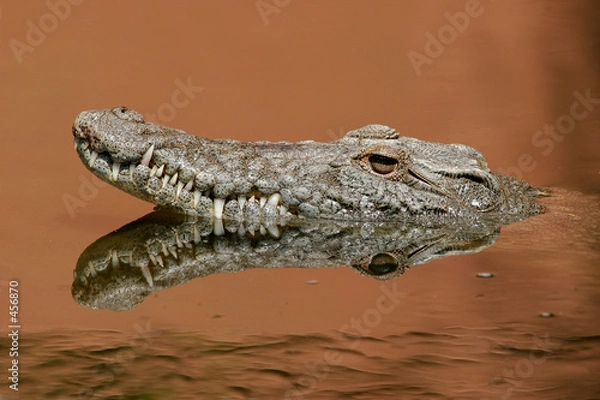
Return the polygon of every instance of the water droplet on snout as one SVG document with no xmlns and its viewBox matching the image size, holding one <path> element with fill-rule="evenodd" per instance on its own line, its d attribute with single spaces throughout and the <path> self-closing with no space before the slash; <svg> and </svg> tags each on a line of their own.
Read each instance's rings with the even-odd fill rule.
<svg viewBox="0 0 600 400">
<path fill-rule="evenodd" d="M 479 278 L 492 278 L 494 275 L 492 273 L 488 272 L 481 272 L 476 275 Z"/>
</svg>

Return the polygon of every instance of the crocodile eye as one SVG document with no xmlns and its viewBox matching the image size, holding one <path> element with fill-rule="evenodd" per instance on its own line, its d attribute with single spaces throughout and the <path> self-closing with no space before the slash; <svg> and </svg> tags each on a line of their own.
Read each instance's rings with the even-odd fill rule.
<svg viewBox="0 0 600 400">
<path fill-rule="evenodd" d="M 377 154 L 374 154 L 368 157 L 368 161 L 373 171 L 379 174 L 386 175 L 396 171 L 398 165 L 398 161 L 394 158 L 381 155 Z"/>
<path fill-rule="evenodd" d="M 370 273 L 377 276 L 387 274 L 397 269 L 399 264 L 396 258 L 389 254 L 385 253 L 380 253 L 373 256 L 368 266 Z"/>
</svg>

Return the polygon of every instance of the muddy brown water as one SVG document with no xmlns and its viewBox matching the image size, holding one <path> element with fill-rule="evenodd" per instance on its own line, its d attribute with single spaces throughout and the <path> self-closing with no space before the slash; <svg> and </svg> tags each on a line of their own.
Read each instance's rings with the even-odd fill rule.
<svg viewBox="0 0 600 400">
<path fill-rule="evenodd" d="M 101 3 L 58 1 L 0 4 L 0 102 L 2 218 L 0 276 L 0 355 L 0 399 L 97 399 L 101 398 L 174 399 L 593 399 L 600 399 L 600 241 L 599 237 L 600 137 L 598 6 L 592 1 L 553 1 L 339 2 L 256 1 L 246 3 L 107 1 Z M 535 185 L 554 188 L 554 196 L 542 200 L 548 213 L 504 228 L 495 244 L 479 253 L 436 260 L 383 283 L 358 275 L 348 268 L 255 270 L 234 274 L 217 274 L 155 293 L 130 311 L 91 310 L 77 306 L 70 293 L 78 255 L 94 240 L 151 211 L 152 206 L 96 182 L 80 163 L 72 147 L 71 123 L 80 110 L 128 104 L 154 121 L 176 126 L 196 135 L 251 140 L 334 140 L 350 129 L 374 122 L 393 126 L 406 135 L 432 141 L 466 143 L 483 152 L 493 170 L 524 178 Z M 398 293 L 393 309 L 383 314 L 377 307 L 382 293 Z M 10 295 L 11 284 L 18 289 L 18 314 L 9 315 Z M 476 277 L 482 271 L 494 274 L 490 279 Z"/>
</svg>

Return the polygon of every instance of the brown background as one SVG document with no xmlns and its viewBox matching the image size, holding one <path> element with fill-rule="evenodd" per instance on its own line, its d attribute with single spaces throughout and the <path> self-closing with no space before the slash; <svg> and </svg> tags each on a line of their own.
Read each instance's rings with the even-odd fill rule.
<svg viewBox="0 0 600 400">
<path fill-rule="evenodd" d="M 335 140 L 347 131 L 372 122 L 393 126 L 405 135 L 432 141 L 466 143 L 483 152 L 493 170 L 519 174 L 534 185 L 560 187 L 548 202 L 550 214 L 507 228 L 494 249 L 466 258 L 453 258 L 410 271 L 397 282 L 409 295 L 406 307 L 397 310 L 377 329 L 377 335 L 413 329 L 434 330 L 460 321 L 478 325 L 496 325 L 548 309 L 568 313 L 576 309 L 591 317 L 596 312 L 587 293 L 574 293 L 568 302 L 558 304 L 538 294 L 569 291 L 576 285 L 561 271 L 576 266 L 597 264 L 597 196 L 600 185 L 600 106 L 595 109 L 546 155 L 531 142 L 536 132 L 569 112 L 576 92 L 600 97 L 599 13 L 595 1 L 481 1 L 478 15 L 417 73 L 407 54 L 412 51 L 426 55 L 427 32 L 436 35 L 450 23 L 445 13 L 463 12 L 470 1 L 327 1 L 269 1 L 85 2 L 60 11 L 65 18 L 52 27 L 52 9 L 43 1 L 0 4 L 0 126 L 2 214 L 0 280 L 20 279 L 23 332 L 81 329 L 111 329 L 133 332 L 132 322 L 150 318 L 155 328 L 193 330 L 225 338 L 257 333 L 297 333 L 334 330 L 373 305 L 380 293 L 379 285 L 348 270 L 251 271 L 240 277 L 214 276 L 159 293 L 131 312 L 90 311 L 77 307 L 70 296 L 71 275 L 80 252 L 95 239 L 152 210 L 152 206 L 108 187 L 81 193 L 81 184 L 92 179 L 72 149 L 71 123 L 79 111 L 126 104 L 155 120 L 200 136 L 256 140 Z M 453 279 L 504 266 L 503 257 L 515 257 L 511 264 L 525 287 L 495 280 L 489 294 L 500 293 L 505 301 L 484 303 L 474 300 L 482 281 Z M 179 80 L 203 89 L 171 119 L 158 112 L 171 102 Z M 556 269 L 525 268 L 541 254 L 562 255 Z M 557 331 L 594 329 L 578 319 L 543 328 Z M 72 215 L 64 198 L 77 198 L 87 204 Z M 48 24 L 43 39 L 31 31 Z M 524 156 L 529 169 L 524 171 L 518 159 Z M 308 279 L 318 279 L 319 285 L 305 285 Z"/>
</svg>

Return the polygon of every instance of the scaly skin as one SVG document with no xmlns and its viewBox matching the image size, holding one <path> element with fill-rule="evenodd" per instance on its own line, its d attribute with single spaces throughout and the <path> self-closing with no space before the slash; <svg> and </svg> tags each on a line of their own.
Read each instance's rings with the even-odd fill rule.
<svg viewBox="0 0 600 400">
<path fill-rule="evenodd" d="M 349 266 L 362 275 L 381 280 L 396 278 L 411 266 L 424 264 L 433 260 L 449 256 L 479 252 L 496 242 L 500 226 L 473 230 L 469 227 L 453 226 L 429 227 L 399 223 L 305 220 L 298 226 L 276 227 L 277 231 L 262 229 L 253 233 L 240 231 L 240 221 L 225 221 L 226 232 L 215 233 L 213 218 L 190 220 L 172 213 L 154 212 L 99 239 L 84 250 L 77 263 L 72 288 L 73 299 L 82 306 L 94 309 L 128 310 L 136 306 L 152 293 L 185 283 L 193 279 L 219 273 L 233 273 L 255 268 L 309 268 Z"/>
<path fill-rule="evenodd" d="M 128 193 L 161 207 L 200 217 L 213 216 L 216 220 L 224 219 L 261 221 L 266 226 L 280 224 L 282 220 L 309 218 L 345 220 L 408 220 L 433 225 L 446 222 L 449 218 L 476 224 L 491 220 L 503 223 L 518 221 L 541 212 L 543 208 L 533 200 L 540 193 L 525 182 L 490 172 L 483 156 L 473 148 L 464 145 L 432 143 L 401 136 L 391 128 L 380 125 L 372 125 L 350 132 L 340 139 L 330 143 L 307 141 L 295 143 L 243 142 L 232 140 L 211 140 L 189 135 L 182 131 L 148 122 L 138 112 L 120 106 L 111 110 L 85 111 L 78 115 L 73 126 L 75 148 L 84 164 L 98 177 Z"/>
</svg>

